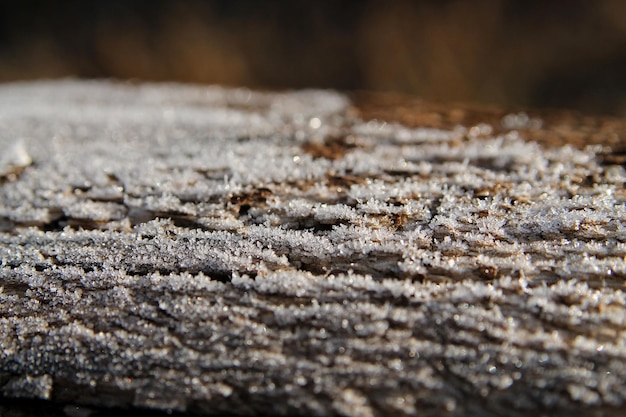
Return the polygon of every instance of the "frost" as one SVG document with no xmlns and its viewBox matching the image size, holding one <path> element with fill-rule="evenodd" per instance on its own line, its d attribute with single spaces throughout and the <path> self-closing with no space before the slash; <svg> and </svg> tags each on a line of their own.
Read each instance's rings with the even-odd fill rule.
<svg viewBox="0 0 626 417">
<path fill-rule="evenodd" d="M 566 411 L 584 407 L 622 406 L 626 400 L 626 295 L 626 214 L 623 167 L 601 165 L 595 148 L 545 147 L 488 123 L 444 129 L 412 128 L 382 121 L 363 121 L 352 116 L 346 96 L 328 91 L 269 93 L 211 87 L 62 81 L 0 86 L 0 319 L 0 393 L 5 396 L 52 398 L 96 405 L 101 393 L 109 406 L 132 406 L 215 414 L 414 415 L 432 411 L 438 415 L 502 414 L 502 407 L 522 414 L 546 404 Z M 522 113 L 504 116 L 501 128 L 541 130 L 541 122 Z"/>
<path fill-rule="evenodd" d="M 27 152 L 22 142 L 18 141 L 2 150 L 0 154 L 0 178 L 8 175 L 31 164 L 32 160 L 30 156 Z"/>
<path fill-rule="evenodd" d="M 53 381 L 51 375 L 32 376 L 34 375 L 26 375 L 21 377 L 15 377 L 9 380 L 3 388 L 3 392 L 10 397 L 28 397 L 40 399 L 50 399 L 52 390 L 52 385 Z"/>
</svg>

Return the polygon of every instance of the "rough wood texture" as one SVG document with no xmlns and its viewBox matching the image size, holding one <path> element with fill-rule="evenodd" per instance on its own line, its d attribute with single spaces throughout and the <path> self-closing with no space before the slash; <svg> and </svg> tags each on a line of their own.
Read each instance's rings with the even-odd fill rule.
<svg viewBox="0 0 626 417">
<path fill-rule="evenodd" d="M 439 106 L 405 98 L 358 96 L 353 100 L 332 92 L 267 93 L 187 86 L 68 82 L 7 85 L 0 88 L 0 393 L 5 397 L 49 399 L 59 403 L 243 415 L 451 416 L 464 415 L 621 415 L 626 397 L 626 261 L 623 150 L 624 121 L 564 114 L 539 115 Z"/>
</svg>

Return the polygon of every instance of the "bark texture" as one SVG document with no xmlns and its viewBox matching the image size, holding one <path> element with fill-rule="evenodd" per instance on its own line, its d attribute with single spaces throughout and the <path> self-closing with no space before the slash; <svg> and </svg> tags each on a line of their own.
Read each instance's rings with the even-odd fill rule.
<svg viewBox="0 0 626 417">
<path fill-rule="evenodd" d="M 0 86 L 0 394 L 6 398 L 39 398 L 72 406 L 142 408 L 202 414 L 359 416 L 564 415 L 622 415 L 626 396 L 626 223 L 623 121 L 560 113 L 540 114 L 437 105 L 391 96 L 346 96 L 328 91 L 269 93 L 178 85 L 145 85 L 65 81 Z"/>
</svg>

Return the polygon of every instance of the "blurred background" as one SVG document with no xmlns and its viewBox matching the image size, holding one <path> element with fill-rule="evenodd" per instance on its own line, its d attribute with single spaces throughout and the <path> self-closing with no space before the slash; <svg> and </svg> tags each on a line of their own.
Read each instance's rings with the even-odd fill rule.
<svg viewBox="0 0 626 417">
<path fill-rule="evenodd" d="M 419 1 L 397 0 L 291 1 L 234 0 L 196 1 L 139 0 L 9 1 L 0 1 L 0 82 L 58 77 L 107 78 L 219 84 L 275 89 L 311 87 L 400 92 L 442 102 L 472 102 L 519 107 L 565 107 L 592 113 L 626 116 L 626 0 L 513 1 L 495 0 L 455 0 Z"/>
</svg>

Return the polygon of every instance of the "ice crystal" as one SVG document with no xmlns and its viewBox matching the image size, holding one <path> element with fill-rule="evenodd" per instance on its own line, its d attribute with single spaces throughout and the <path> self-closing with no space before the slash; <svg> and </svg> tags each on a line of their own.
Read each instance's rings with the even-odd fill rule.
<svg viewBox="0 0 626 417">
<path fill-rule="evenodd" d="M 102 405 L 235 414 L 395 415 L 520 414 L 543 407 L 620 406 L 626 401 L 626 295 L 625 173 L 621 165 L 603 166 L 593 148 L 546 147 L 498 129 L 541 129 L 541 121 L 522 113 L 505 116 L 498 127 L 486 123 L 449 129 L 419 128 L 355 118 L 344 95 L 326 91 L 270 93 L 179 85 L 141 85 L 64 81 L 0 86 L 0 394 Z"/>
</svg>

